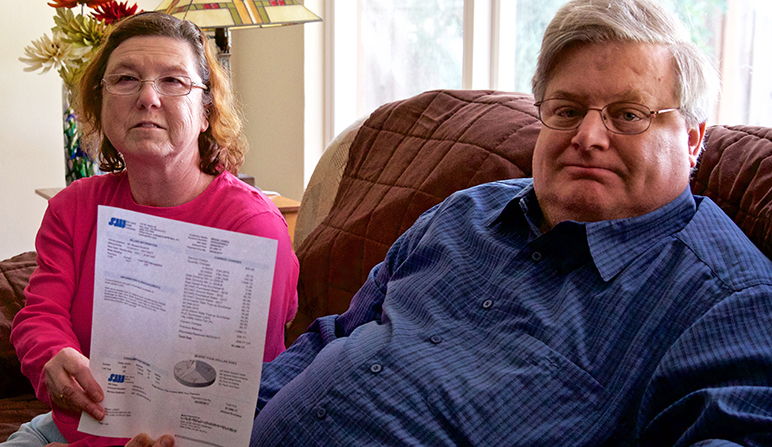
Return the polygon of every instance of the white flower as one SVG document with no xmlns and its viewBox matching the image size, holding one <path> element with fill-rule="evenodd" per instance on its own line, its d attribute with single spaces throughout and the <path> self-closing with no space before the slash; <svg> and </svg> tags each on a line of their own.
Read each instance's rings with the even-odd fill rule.
<svg viewBox="0 0 772 447">
<path fill-rule="evenodd" d="M 33 41 L 31 46 L 27 46 L 24 50 L 27 57 L 20 57 L 19 60 L 29 65 L 23 69 L 28 72 L 42 69 L 41 74 L 47 72 L 53 68 L 58 70 L 65 66 L 73 67 L 77 67 L 80 59 L 91 50 L 91 46 L 77 47 L 63 41 L 64 35 L 54 31 L 53 39 L 44 34 L 40 39 Z"/>
</svg>

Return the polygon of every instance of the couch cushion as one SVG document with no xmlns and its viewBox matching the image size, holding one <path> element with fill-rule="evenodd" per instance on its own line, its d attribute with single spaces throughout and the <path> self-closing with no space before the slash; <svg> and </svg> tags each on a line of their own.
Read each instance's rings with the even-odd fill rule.
<svg viewBox="0 0 772 447">
<path fill-rule="evenodd" d="M 309 180 L 302 198 L 296 221 L 293 238 L 293 248 L 297 249 L 313 229 L 317 227 L 329 213 L 338 190 L 343 173 L 348 160 L 350 147 L 365 118 L 361 118 L 350 125 L 337 136 L 328 146 L 320 158 Z"/>
<path fill-rule="evenodd" d="M 346 310 L 353 295 L 364 282 L 371 268 L 383 259 L 390 245 L 425 211 L 455 191 L 494 180 L 530 176 L 532 153 L 540 127 L 532 95 L 486 91 L 443 91 L 429 92 L 382 106 L 365 121 L 351 146 L 349 158 L 330 214 L 297 249 L 301 269 L 298 287 L 299 299 L 298 315 L 288 333 L 288 341 L 292 341 L 317 317 Z"/>
<path fill-rule="evenodd" d="M 707 196 L 717 203 L 768 257 L 772 256 L 772 128 L 748 126 L 711 126 L 706 133 L 704 150 L 692 179 L 692 192 Z"/>
<path fill-rule="evenodd" d="M 30 275 L 36 267 L 36 256 L 34 252 L 28 252 L 0 262 L 0 397 L 16 396 L 25 393 L 33 392 L 31 386 L 27 378 L 20 373 L 20 365 L 14 349 L 9 340 L 12 321 L 16 313 L 23 307 L 25 300 L 23 291 L 28 283 Z"/>
</svg>

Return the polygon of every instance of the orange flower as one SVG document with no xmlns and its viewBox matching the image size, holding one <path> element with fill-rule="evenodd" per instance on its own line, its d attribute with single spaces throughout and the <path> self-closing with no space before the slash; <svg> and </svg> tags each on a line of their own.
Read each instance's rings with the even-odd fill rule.
<svg viewBox="0 0 772 447">
<path fill-rule="evenodd" d="M 80 4 L 84 4 L 92 8 L 109 2 L 112 0 L 53 0 L 53 3 L 48 3 L 48 5 L 57 8 L 72 8 Z"/>
<path fill-rule="evenodd" d="M 49 6 L 56 8 L 71 8 L 76 6 L 79 2 L 76 0 L 54 0 L 54 3 L 48 3 Z"/>
</svg>

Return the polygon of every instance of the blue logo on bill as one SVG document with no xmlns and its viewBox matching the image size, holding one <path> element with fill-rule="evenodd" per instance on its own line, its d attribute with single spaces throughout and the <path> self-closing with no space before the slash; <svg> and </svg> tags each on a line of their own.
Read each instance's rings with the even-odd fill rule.
<svg viewBox="0 0 772 447">
<path fill-rule="evenodd" d="M 111 219 L 108 225 L 117 227 L 118 228 L 125 228 L 126 226 L 126 220 L 122 219 L 115 218 L 111 218 Z"/>
<path fill-rule="evenodd" d="M 123 375 L 111 374 L 109 378 L 108 377 L 108 382 L 121 383 L 123 383 L 125 380 L 125 375 Z"/>
</svg>

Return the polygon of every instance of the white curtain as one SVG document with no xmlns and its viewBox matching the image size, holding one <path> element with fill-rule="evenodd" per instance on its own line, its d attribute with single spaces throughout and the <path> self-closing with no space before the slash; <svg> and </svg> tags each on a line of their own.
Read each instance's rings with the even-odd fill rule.
<svg viewBox="0 0 772 447">
<path fill-rule="evenodd" d="M 772 126 L 772 25 L 772 3 L 768 0 L 729 0 L 720 31 L 721 41 L 719 58 L 721 62 L 722 89 L 720 102 L 715 122 L 722 124 L 740 124 Z"/>
</svg>

